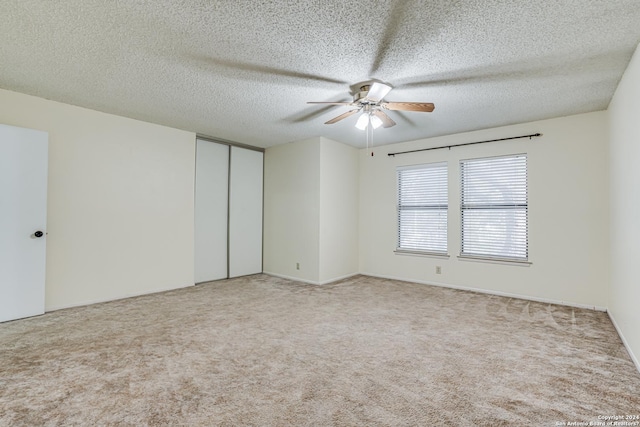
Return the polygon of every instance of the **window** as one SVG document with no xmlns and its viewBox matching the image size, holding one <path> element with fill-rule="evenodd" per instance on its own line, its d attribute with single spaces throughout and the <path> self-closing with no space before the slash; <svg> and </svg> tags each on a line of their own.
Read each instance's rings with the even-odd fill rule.
<svg viewBox="0 0 640 427">
<path fill-rule="evenodd" d="M 477 159 L 461 161 L 462 198 L 461 203 L 462 233 L 462 243 L 461 256 L 523 261 L 528 260 L 528 238 L 527 163 L 527 155 L 514 155 L 516 156 Z"/>
<path fill-rule="evenodd" d="M 413 251 L 447 255 L 447 224 L 448 202 L 447 163 L 443 162 L 407 167 L 397 168 L 398 200 L 398 250 Z"/>
</svg>

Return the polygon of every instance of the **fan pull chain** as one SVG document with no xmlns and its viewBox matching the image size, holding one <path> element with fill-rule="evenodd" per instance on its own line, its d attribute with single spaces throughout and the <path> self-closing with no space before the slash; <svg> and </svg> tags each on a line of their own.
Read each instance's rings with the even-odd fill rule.
<svg viewBox="0 0 640 427">
<path fill-rule="evenodd" d="M 374 156 L 373 147 L 373 130 L 374 132 L 373 126 L 370 126 L 371 138 L 370 143 L 371 141 L 371 154 L 372 158 Z"/>
<path fill-rule="evenodd" d="M 367 152 L 369 151 L 369 147 L 371 147 L 371 156 L 374 156 L 373 147 L 373 125 L 371 122 L 371 115 L 372 114 L 368 113 L 368 122 L 366 127 L 365 128 L 366 146 L 365 148 Z"/>
</svg>

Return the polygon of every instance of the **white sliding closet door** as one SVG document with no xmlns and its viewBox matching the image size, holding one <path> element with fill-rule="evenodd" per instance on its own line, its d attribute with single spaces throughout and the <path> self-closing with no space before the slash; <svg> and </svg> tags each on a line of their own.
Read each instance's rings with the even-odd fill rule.
<svg viewBox="0 0 640 427">
<path fill-rule="evenodd" d="M 227 252 L 228 238 L 227 234 L 228 214 L 229 158 L 229 146 L 203 140 L 197 140 L 196 153 L 195 210 L 195 283 L 228 278 L 227 263 L 228 256 Z"/>
<path fill-rule="evenodd" d="M 263 176 L 263 153 L 256 151 L 233 146 L 231 149 L 229 199 L 229 277 L 235 277 L 262 272 Z"/>
</svg>

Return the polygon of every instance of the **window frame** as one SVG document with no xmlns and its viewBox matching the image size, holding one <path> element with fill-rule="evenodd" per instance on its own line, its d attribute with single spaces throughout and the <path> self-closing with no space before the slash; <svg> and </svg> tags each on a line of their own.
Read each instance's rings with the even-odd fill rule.
<svg viewBox="0 0 640 427">
<path fill-rule="evenodd" d="M 449 165 L 447 161 L 440 161 L 414 165 L 400 166 L 396 166 L 396 208 L 397 212 L 396 233 L 396 246 L 395 253 L 401 255 L 412 255 L 448 258 L 449 242 L 448 236 L 449 206 Z M 402 211 L 413 211 L 420 212 L 431 211 L 444 212 L 444 239 L 442 239 L 442 231 L 439 238 L 435 236 L 435 241 L 440 243 L 444 242 L 444 250 L 439 250 L 435 247 L 427 248 L 422 248 L 402 246 L 402 232 L 403 228 L 402 223 Z M 440 173 L 444 172 L 444 179 L 434 183 L 434 187 L 435 191 L 444 192 L 443 204 L 441 199 L 439 203 L 429 203 L 422 205 L 418 205 L 406 203 L 403 204 L 401 186 L 401 175 L 403 171 L 435 169 L 440 168 Z M 439 226 L 442 227 L 442 220 Z M 426 229 L 421 231 L 426 233 Z"/>
<path fill-rule="evenodd" d="M 458 258 L 464 260 L 471 260 L 530 265 L 529 242 L 529 218 L 528 157 L 527 152 L 498 156 L 463 159 L 459 161 L 460 169 L 460 252 Z M 515 202 L 506 200 L 501 203 L 490 201 L 486 203 L 465 203 L 465 195 L 469 192 L 465 192 L 465 165 L 474 162 L 487 162 L 502 159 L 524 159 L 524 170 L 512 171 L 514 177 L 524 174 L 523 181 L 518 181 L 519 185 L 524 187 L 524 202 Z M 510 211 L 523 213 L 524 221 L 524 230 L 516 230 L 524 236 L 524 246 L 511 244 L 515 253 L 524 251 L 524 256 L 511 256 L 507 254 L 496 254 L 492 251 L 494 247 L 484 253 L 475 251 L 465 252 L 465 213 L 470 211 L 499 212 L 505 213 Z M 509 181 L 503 177 L 505 184 Z M 476 175 L 473 179 L 479 179 Z M 515 198 L 523 196 L 520 194 Z"/>
</svg>

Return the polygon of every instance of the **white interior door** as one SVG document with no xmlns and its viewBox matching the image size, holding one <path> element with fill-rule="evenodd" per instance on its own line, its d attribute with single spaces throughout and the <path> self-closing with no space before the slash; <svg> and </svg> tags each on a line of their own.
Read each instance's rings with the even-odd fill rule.
<svg viewBox="0 0 640 427">
<path fill-rule="evenodd" d="M 43 314 L 45 306 L 46 219 L 48 152 L 48 134 L 44 132 L 4 125 L 0 125 L 0 322 Z"/>
<path fill-rule="evenodd" d="M 235 277 L 262 272 L 263 178 L 263 153 L 256 151 L 233 146 L 231 150 L 229 198 L 229 277 Z"/>
<path fill-rule="evenodd" d="M 203 140 L 197 140 L 196 153 L 195 210 L 195 282 L 198 283 L 226 278 L 228 274 L 227 265 L 228 184 L 229 180 L 229 146 Z"/>
</svg>

